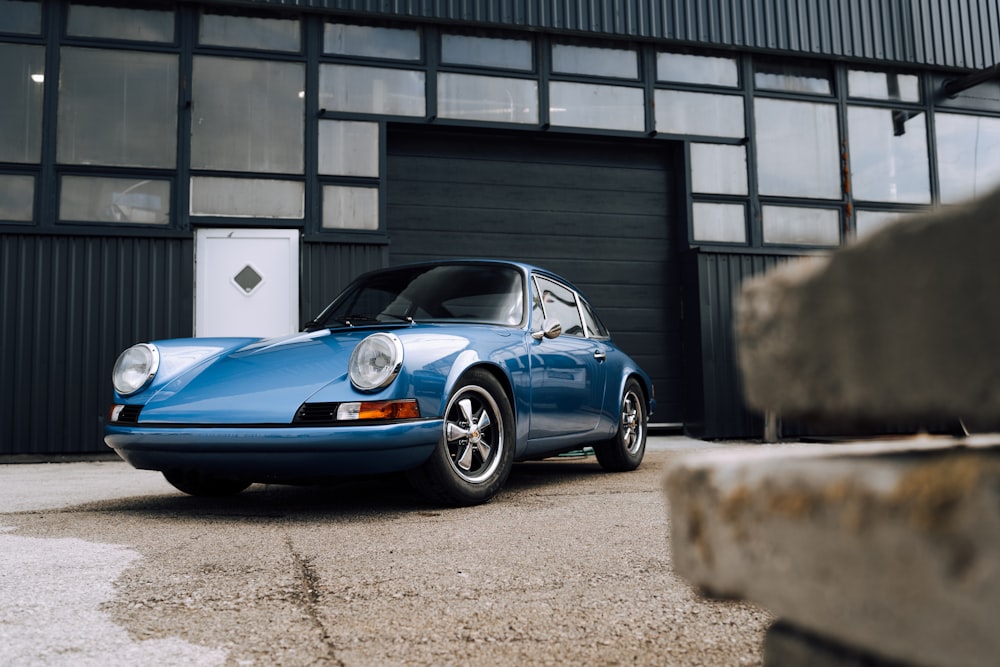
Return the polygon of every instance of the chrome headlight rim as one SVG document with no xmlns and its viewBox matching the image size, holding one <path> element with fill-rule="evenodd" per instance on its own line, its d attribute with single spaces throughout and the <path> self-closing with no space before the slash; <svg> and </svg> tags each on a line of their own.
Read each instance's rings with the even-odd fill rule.
<svg viewBox="0 0 1000 667">
<path fill-rule="evenodd" d="M 403 361 L 403 345 L 399 338 L 392 333 L 379 332 L 370 335 L 358 343 L 351 355 L 349 362 L 349 377 L 353 387 L 360 391 L 368 393 L 377 391 L 390 385 L 400 373 Z"/>
<path fill-rule="evenodd" d="M 112 375 L 112 381 L 115 389 L 121 396 L 128 396 L 140 392 L 148 386 L 157 373 L 160 363 L 160 354 L 158 348 L 150 343 L 139 343 L 128 348 L 121 353 L 116 361 Z"/>
</svg>

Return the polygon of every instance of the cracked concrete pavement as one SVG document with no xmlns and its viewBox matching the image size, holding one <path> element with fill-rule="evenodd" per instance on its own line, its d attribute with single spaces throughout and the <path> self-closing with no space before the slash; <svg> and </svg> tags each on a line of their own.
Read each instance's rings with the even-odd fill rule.
<svg viewBox="0 0 1000 667">
<path fill-rule="evenodd" d="M 423 502 L 396 477 L 355 480 L 319 487 L 257 486 L 229 499 L 195 499 L 176 492 L 158 475 L 112 461 L 0 466 L 0 663 L 7 665 L 560 665 L 565 664 L 760 665 L 762 636 L 771 620 L 767 613 L 747 603 L 705 600 L 671 572 L 668 517 L 662 487 L 662 466 L 680 452 L 714 446 L 680 437 L 652 437 L 643 467 L 629 474 L 608 474 L 592 458 L 566 458 L 516 465 L 506 490 L 489 505 L 447 510 Z"/>
</svg>

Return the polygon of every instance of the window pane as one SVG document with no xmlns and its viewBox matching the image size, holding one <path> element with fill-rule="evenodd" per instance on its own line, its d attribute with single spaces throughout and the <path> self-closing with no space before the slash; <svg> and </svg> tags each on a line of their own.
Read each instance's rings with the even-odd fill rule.
<svg viewBox="0 0 1000 667">
<path fill-rule="evenodd" d="M 31 221 L 33 217 L 34 183 L 34 177 L 25 175 L 15 175 L 1 174 L 0 179 L 0 220 L 23 221 Z"/>
<path fill-rule="evenodd" d="M 558 126 L 564 126 L 643 131 L 645 127 L 644 90 L 637 88 L 628 88 L 613 86 L 560 82 L 551 82 L 550 87 L 550 124 Z"/>
<path fill-rule="evenodd" d="M 818 65 L 794 64 L 783 62 L 758 62 L 755 66 L 755 84 L 757 88 L 802 93 L 828 95 L 832 95 L 832 77 L 829 67 Z"/>
<path fill-rule="evenodd" d="M 42 108 L 44 85 L 44 47 L 40 46 L 9 44 L 0 44 L 0 90 L 4 90 L 4 100 L 0 107 L 0 162 L 36 163 L 40 161 Z"/>
<path fill-rule="evenodd" d="M 897 101 L 920 102 L 919 79 L 916 75 L 906 75 L 890 72 L 883 72 L 851 70 L 848 73 L 848 91 L 850 97 Z"/>
<path fill-rule="evenodd" d="M 522 70 L 533 70 L 532 43 L 527 40 L 521 40 L 479 37 L 451 34 L 441 34 L 441 58 L 444 63 Z"/>
<path fill-rule="evenodd" d="M 577 307 L 575 294 L 561 285 L 538 276 L 536 280 L 541 294 L 541 301 L 544 312 L 546 318 L 556 318 L 562 326 L 563 335 L 583 337 L 585 333 L 579 311 Z"/>
<path fill-rule="evenodd" d="M 739 80 L 737 64 L 735 59 L 729 58 L 669 53 L 658 53 L 657 58 L 657 80 L 674 82 L 735 87 L 739 86 Z"/>
<path fill-rule="evenodd" d="M 421 58 L 421 38 L 419 29 L 403 29 L 330 23 L 325 25 L 324 38 L 324 52 L 332 54 L 415 61 Z"/>
<path fill-rule="evenodd" d="M 924 114 L 909 117 L 906 111 L 860 107 L 848 107 L 850 147 L 851 182 L 855 198 L 861 200 L 922 203 L 930 203 L 930 179 Z"/>
<path fill-rule="evenodd" d="M 328 120 L 321 120 L 319 124 L 319 170 L 320 174 L 372 177 L 379 177 L 379 127 L 377 123 L 371 122 Z"/>
<path fill-rule="evenodd" d="M 798 207 L 770 206 L 764 205 L 762 209 L 762 218 L 764 242 L 770 244 L 812 245 L 819 246 L 834 246 L 839 244 L 840 217 L 838 211 L 831 209 L 819 209 Z"/>
<path fill-rule="evenodd" d="M 991 118 L 952 114 L 936 113 L 935 118 L 937 154 L 941 199 L 942 203 L 954 203 L 986 194 L 1000 184 L 1000 118 Z"/>
<path fill-rule="evenodd" d="M 759 98 L 755 100 L 758 181 L 761 194 L 839 199 L 841 195 L 840 157 L 836 107 L 832 105 Z"/>
<path fill-rule="evenodd" d="M 441 72 L 438 78 L 438 116 L 445 118 L 515 123 L 538 123 L 538 83 L 532 80 L 468 75 Z"/>
<path fill-rule="evenodd" d="M 65 176 L 61 179 L 60 220 L 116 222 L 165 225 L 170 223 L 171 184 L 164 180 L 124 178 L 101 178 L 77 176 Z"/>
<path fill-rule="evenodd" d="M 192 177 L 190 189 L 190 214 L 195 215 L 292 219 L 304 218 L 304 187 L 303 182 L 262 179 Z"/>
<path fill-rule="evenodd" d="M 633 79 L 638 79 L 638 65 L 637 52 L 633 50 L 614 49 L 557 44 L 552 44 L 552 68 L 553 72 Z"/>
<path fill-rule="evenodd" d="M 692 143 L 690 147 L 691 161 L 692 188 L 693 192 L 743 195 L 748 194 L 747 164 L 746 149 L 742 146 Z"/>
<path fill-rule="evenodd" d="M 323 187 L 323 207 L 322 228 L 327 229 L 360 230 L 377 231 L 379 227 L 378 210 L 378 189 L 371 187 L 356 187 L 328 185 Z"/>
<path fill-rule="evenodd" d="M 934 101 L 936 107 L 959 108 L 979 111 L 994 112 L 1000 111 L 1000 80 L 991 80 L 960 91 L 949 97 L 939 95 Z M 935 81 L 935 86 L 939 89 L 951 79 L 941 78 Z"/>
<path fill-rule="evenodd" d="M 296 52 L 300 51 L 300 29 L 298 20 L 265 18 L 225 15 L 206 13 L 201 16 L 199 40 L 200 44 L 221 46 Z"/>
<path fill-rule="evenodd" d="M 695 202 L 693 206 L 693 236 L 695 241 L 714 242 L 746 243 L 746 224 L 745 207 L 741 204 L 725 204 L 701 203 Z"/>
<path fill-rule="evenodd" d="M 39 34 L 41 23 L 41 6 L 39 2 L 23 2 L 16 0 L 0 0 L 0 32 L 32 34 Z"/>
<path fill-rule="evenodd" d="M 664 90 L 656 90 L 655 97 L 656 129 L 661 133 L 713 136 L 740 138 L 745 136 L 743 99 L 739 96 Z"/>
<path fill-rule="evenodd" d="M 168 54 L 71 48 L 62 50 L 58 111 L 58 160 L 63 163 L 173 168 L 176 161 L 176 143 L 178 60 L 176 55 Z"/>
<path fill-rule="evenodd" d="M 67 34 L 95 38 L 124 39 L 138 41 L 165 42 L 174 42 L 174 12 L 165 11 L 98 6 L 94 5 L 70 5 L 67 21 Z"/>
<path fill-rule="evenodd" d="M 342 65 L 320 65 L 320 107 L 334 111 L 409 116 L 425 116 L 425 74 L 419 71 Z"/>
<path fill-rule="evenodd" d="M 304 99 L 299 95 L 304 88 L 304 66 L 299 63 L 212 57 L 196 57 L 194 62 L 191 155 L 191 168 L 282 173 L 303 173 Z"/>
<path fill-rule="evenodd" d="M 906 217 L 907 214 L 896 212 L 874 211 L 868 211 L 858 210 L 856 214 L 856 237 L 860 239 L 885 226 Z"/>
</svg>

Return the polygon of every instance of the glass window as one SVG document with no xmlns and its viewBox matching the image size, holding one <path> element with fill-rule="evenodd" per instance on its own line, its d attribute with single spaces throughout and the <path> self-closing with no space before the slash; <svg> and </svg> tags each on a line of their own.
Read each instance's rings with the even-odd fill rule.
<svg viewBox="0 0 1000 667">
<path fill-rule="evenodd" d="M 850 97 L 895 101 L 920 102 L 919 79 L 916 75 L 906 75 L 893 72 L 864 71 L 859 70 L 848 70 L 848 93 Z"/>
<path fill-rule="evenodd" d="M 0 90 L 4 90 L 4 100 L 0 107 L 0 162 L 36 163 L 40 161 L 42 110 L 44 86 L 44 47 L 40 46 L 12 44 L 0 44 Z"/>
<path fill-rule="evenodd" d="M 610 335 L 607 329 L 587 302 L 581 299 L 579 301 L 580 307 L 586 327 L 588 337 L 595 338 L 608 338 Z"/>
<path fill-rule="evenodd" d="M 897 212 L 875 211 L 858 210 L 856 213 L 856 235 L 858 239 L 864 238 L 873 232 L 883 227 L 906 217 L 908 214 Z"/>
<path fill-rule="evenodd" d="M 469 75 L 441 72 L 438 78 L 438 115 L 443 118 L 515 123 L 538 123 L 538 83 L 533 80 Z"/>
<path fill-rule="evenodd" d="M 265 18 L 208 13 L 203 13 L 200 21 L 199 44 L 241 48 L 299 52 L 301 40 L 299 21 L 295 19 L 287 19 Z"/>
<path fill-rule="evenodd" d="M 827 104 L 758 98 L 755 102 L 757 161 L 759 193 L 770 195 L 813 197 L 839 199 L 841 195 L 841 164 L 836 106 Z"/>
<path fill-rule="evenodd" d="M 492 38 L 452 34 L 441 34 L 441 59 L 444 63 L 530 71 L 533 67 L 533 55 L 532 42 L 521 39 Z"/>
<path fill-rule="evenodd" d="M 728 145 L 694 143 L 690 144 L 692 187 L 693 192 L 739 195 L 748 195 L 747 160 L 745 147 Z"/>
<path fill-rule="evenodd" d="M 939 113 L 935 114 L 936 144 L 941 203 L 957 203 L 966 199 L 984 195 L 1000 184 L 1000 118 Z"/>
<path fill-rule="evenodd" d="M 324 29 L 324 53 L 365 57 L 415 61 L 421 59 L 421 35 L 419 29 L 404 29 L 332 23 L 327 23 Z"/>
<path fill-rule="evenodd" d="M 768 244 L 780 244 L 822 246 L 834 246 L 840 243 L 840 218 L 838 210 L 798 207 L 776 206 L 764 205 L 762 210 L 763 241 Z"/>
<path fill-rule="evenodd" d="M 563 335 L 585 337 L 585 332 L 576 300 L 575 293 L 559 284 L 544 278 L 536 277 L 537 286 L 540 292 L 541 303 L 545 318 L 555 318 L 561 323 Z"/>
<path fill-rule="evenodd" d="M 739 79 L 736 59 L 730 58 L 672 53 L 658 53 L 657 58 L 657 80 L 662 81 L 708 85 L 735 87 L 739 86 Z"/>
<path fill-rule="evenodd" d="M 906 111 L 853 106 L 848 108 L 848 123 L 850 138 L 851 183 L 855 199 L 873 201 L 930 203 L 930 178 L 924 114 L 912 114 Z"/>
<path fill-rule="evenodd" d="M 155 42 L 174 42 L 174 14 L 170 11 L 74 4 L 69 7 L 67 22 L 67 34 L 83 37 Z"/>
<path fill-rule="evenodd" d="M 34 184 L 34 176 L 23 175 L 0 174 L 0 220 L 19 221 L 28 222 L 33 219 Z"/>
<path fill-rule="evenodd" d="M 408 116 L 424 116 L 426 112 L 425 97 L 425 75 L 421 71 L 327 64 L 320 66 L 320 107 L 331 111 Z"/>
<path fill-rule="evenodd" d="M 195 169 L 206 169 L 284 173 L 303 173 L 304 99 L 299 95 L 304 88 L 304 66 L 299 63 L 199 56 L 194 59 L 192 94 L 191 166 Z"/>
<path fill-rule="evenodd" d="M 359 187 L 335 185 L 324 185 L 323 190 L 323 208 L 322 225 L 324 229 L 377 231 L 379 227 L 378 204 L 378 189 L 374 187 Z"/>
<path fill-rule="evenodd" d="M 745 208 L 743 204 L 730 204 L 695 202 L 693 206 L 693 237 L 695 241 L 712 242 L 747 243 Z"/>
<path fill-rule="evenodd" d="M 938 95 L 934 101 L 937 107 L 960 108 L 970 110 L 993 112 L 1000 112 L 1000 80 L 990 80 L 959 91 L 949 96 Z M 939 90 L 949 83 L 960 82 L 962 77 L 954 78 L 938 78 L 935 83 Z"/>
<path fill-rule="evenodd" d="M 252 217 L 286 219 L 300 219 L 304 217 L 304 186 L 302 182 L 281 180 L 240 178 L 202 177 L 191 177 L 190 188 L 190 215 L 233 217 Z"/>
<path fill-rule="evenodd" d="M 60 163 L 172 168 L 176 164 L 178 59 L 177 55 L 114 50 L 84 49 L 67 47 L 62 50 L 57 129 L 57 156 Z"/>
<path fill-rule="evenodd" d="M 171 185 L 169 181 L 148 179 L 88 177 L 82 176 L 64 176 L 61 180 L 60 206 L 59 215 L 60 220 L 89 221 L 165 225 L 170 222 Z"/>
<path fill-rule="evenodd" d="M 743 98 L 735 95 L 725 95 L 668 90 L 656 90 L 655 95 L 655 108 L 656 130 L 661 133 L 741 138 L 746 137 Z"/>
<path fill-rule="evenodd" d="M 41 4 L 37 2 L 12 0 L 0 0 L 0 32 L 32 34 L 39 34 L 41 25 Z"/>
<path fill-rule="evenodd" d="M 644 91 L 639 88 L 630 88 L 603 85 L 561 82 L 550 82 L 550 124 L 557 126 L 566 126 L 641 131 L 645 129 Z"/>
<path fill-rule="evenodd" d="M 830 68 L 824 65 L 811 65 L 799 63 L 762 61 L 755 64 L 755 84 L 758 89 L 765 89 L 789 92 L 828 95 L 832 95 L 832 76 Z"/>
<path fill-rule="evenodd" d="M 638 62 L 637 53 L 634 49 L 630 50 L 580 46 L 561 44 L 552 44 L 552 71 L 560 73 L 631 79 L 638 79 Z"/>
<path fill-rule="evenodd" d="M 320 174 L 369 177 L 379 177 L 379 125 L 373 122 L 330 120 L 320 120 L 319 125 L 319 170 Z"/>
</svg>

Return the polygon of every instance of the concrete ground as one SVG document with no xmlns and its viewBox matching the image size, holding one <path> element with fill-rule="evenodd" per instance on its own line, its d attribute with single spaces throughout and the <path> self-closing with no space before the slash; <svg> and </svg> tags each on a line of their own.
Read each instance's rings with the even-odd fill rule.
<svg viewBox="0 0 1000 667">
<path fill-rule="evenodd" d="M 669 520 L 662 485 L 664 464 L 684 452 L 722 446 L 675 436 L 653 436 L 643 466 L 628 474 L 603 473 L 593 457 L 565 458 L 516 465 L 505 492 L 488 505 L 448 510 L 425 503 L 396 478 L 366 479 L 319 487 L 255 486 L 233 499 L 197 499 L 175 492 L 158 473 L 135 470 L 119 461 L 0 465 L 0 665 L 619 665 L 761 665 L 761 642 L 771 617 L 749 603 L 706 601 L 673 573 L 668 542 Z"/>
</svg>

